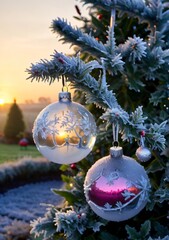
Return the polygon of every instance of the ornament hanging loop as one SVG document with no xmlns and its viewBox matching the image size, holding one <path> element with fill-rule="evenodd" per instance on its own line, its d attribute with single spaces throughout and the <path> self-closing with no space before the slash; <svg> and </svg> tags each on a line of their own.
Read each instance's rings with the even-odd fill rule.
<svg viewBox="0 0 169 240">
<path fill-rule="evenodd" d="M 68 87 L 66 83 L 65 77 L 62 75 L 62 92 L 68 92 Z"/>
<path fill-rule="evenodd" d="M 110 29 L 111 27 L 113 34 L 114 32 L 115 20 L 116 16 L 116 12 L 114 8 L 112 10 L 111 8 L 111 12 L 110 25 Z"/>
<path fill-rule="evenodd" d="M 118 122 L 112 124 L 113 138 L 113 145 L 114 147 L 118 147 L 119 143 L 118 142 L 119 126 Z"/>
<path fill-rule="evenodd" d="M 145 135 L 146 135 L 145 131 L 142 130 L 140 133 L 140 137 L 139 146 L 140 146 L 144 147 L 145 145 Z"/>
<path fill-rule="evenodd" d="M 111 9 L 110 26 L 110 31 L 109 35 L 110 33 L 109 37 L 110 43 L 111 54 L 114 54 L 115 45 L 115 41 L 114 34 L 115 36 L 114 30 L 115 26 L 116 14 L 115 8 Z"/>
<path fill-rule="evenodd" d="M 68 102 L 66 103 L 71 102 L 71 94 L 72 93 L 68 92 L 68 87 L 65 80 L 65 78 L 62 74 L 62 92 L 59 93 L 59 102 L 65 102 L 63 103 Z"/>
<path fill-rule="evenodd" d="M 144 141 L 144 136 L 141 136 L 140 139 L 140 146 L 144 147 L 145 146 Z"/>
</svg>

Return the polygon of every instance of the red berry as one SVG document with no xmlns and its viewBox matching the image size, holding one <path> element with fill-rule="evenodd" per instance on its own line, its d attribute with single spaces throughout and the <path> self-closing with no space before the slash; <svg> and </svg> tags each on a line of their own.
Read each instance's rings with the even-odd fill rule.
<svg viewBox="0 0 169 240">
<path fill-rule="evenodd" d="M 19 145 L 24 147 L 28 146 L 28 142 L 27 139 L 24 138 L 19 141 Z"/>
<path fill-rule="evenodd" d="M 103 14 L 98 14 L 97 18 L 100 20 L 103 18 Z"/>
<path fill-rule="evenodd" d="M 143 129 L 140 133 L 140 136 L 144 137 L 145 135 L 145 131 Z"/>
<path fill-rule="evenodd" d="M 70 167 L 71 167 L 71 169 L 75 170 L 76 168 L 76 164 L 74 163 L 72 163 Z"/>
<path fill-rule="evenodd" d="M 60 57 L 59 56 L 58 61 L 63 64 L 64 64 L 64 60 Z"/>
<path fill-rule="evenodd" d="M 34 71 L 33 75 L 34 73 L 34 76 L 40 76 L 40 73 L 38 71 Z"/>
</svg>

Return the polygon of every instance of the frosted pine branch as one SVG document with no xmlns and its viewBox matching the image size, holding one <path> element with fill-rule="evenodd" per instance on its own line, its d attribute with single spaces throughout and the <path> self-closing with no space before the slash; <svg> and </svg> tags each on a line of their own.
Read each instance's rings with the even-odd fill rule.
<svg viewBox="0 0 169 240">
<path fill-rule="evenodd" d="M 114 54 L 116 46 L 116 41 L 114 35 L 114 29 L 111 28 L 113 27 L 109 27 L 107 32 L 108 34 L 108 39 L 105 46 L 107 47 L 109 52 L 113 54 Z"/>
<path fill-rule="evenodd" d="M 54 33 L 58 32 L 61 36 L 62 34 L 62 40 L 65 42 L 71 42 L 71 44 L 78 46 L 82 48 L 82 51 L 85 51 L 93 54 L 96 56 L 107 56 L 109 53 L 106 48 L 102 43 L 97 41 L 95 38 L 90 35 L 82 33 L 78 28 L 74 28 L 69 24 L 68 24 L 66 20 L 58 18 L 59 19 L 53 20 L 51 28 L 52 28 Z"/>
<path fill-rule="evenodd" d="M 116 43 L 114 38 L 114 43 L 110 42 L 110 35 L 108 41 L 106 45 L 105 45 L 101 42 L 97 41 L 94 37 L 89 34 L 85 34 L 83 33 L 78 29 L 73 28 L 72 26 L 67 23 L 68 22 L 59 18 L 55 20 L 54 20 L 52 24 L 52 27 L 53 31 L 58 33 L 62 35 L 63 36 L 61 40 L 65 42 L 70 42 L 74 45 L 80 47 L 82 52 L 88 52 L 97 58 L 101 58 L 102 57 L 106 59 L 107 65 L 108 70 L 110 71 L 112 75 L 117 74 L 117 72 L 122 71 L 123 69 L 124 62 L 122 60 L 121 53 L 116 53 L 115 48 L 113 53 L 112 51 L 112 47 L 109 46 Z M 109 35 L 113 33 L 111 31 L 109 28 Z"/>
<path fill-rule="evenodd" d="M 123 57 L 127 57 L 129 61 L 135 63 L 136 60 L 140 60 L 139 61 L 144 57 L 146 56 L 146 51 L 147 45 L 146 47 L 146 42 L 145 42 L 139 37 L 134 36 L 133 38 L 129 37 L 127 41 L 119 46 L 119 51 L 122 55 Z"/>
<path fill-rule="evenodd" d="M 140 106 L 132 113 L 131 113 L 126 125 L 123 125 L 121 129 L 121 132 L 123 141 L 127 140 L 131 142 L 132 142 L 133 139 L 138 139 L 140 136 L 140 131 L 144 130 L 146 133 L 146 141 L 148 145 L 149 145 L 151 149 L 157 149 L 161 151 L 165 149 L 166 145 L 166 140 L 164 134 L 166 131 L 166 127 L 167 121 L 165 121 L 160 124 L 155 123 L 153 124 L 148 125 L 146 122 L 147 117 L 146 117 L 143 115 L 142 106 Z"/>
<path fill-rule="evenodd" d="M 131 113 L 131 121 L 132 125 L 139 126 L 140 124 L 144 124 L 144 123 L 147 118 L 147 116 L 146 118 L 143 114 L 143 111 L 142 110 L 143 106 L 139 106 L 135 111 Z"/>
<path fill-rule="evenodd" d="M 169 86 L 166 84 L 167 85 L 163 84 L 165 85 L 158 86 L 155 92 L 151 94 L 150 102 L 153 103 L 154 106 L 156 106 L 161 102 L 165 103 L 165 101 L 167 102 L 168 97 L 169 99 Z"/>
<path fill-rule="evenodd" d="M 89 229 L 93 231 L 93 232 L 97 232 L 100 231 L 100 227 L 106 225 L 106 222 L 100 219 L 97 219 L 89 209 L 88 207 L 84 207 L 82 206 L 77 208 L 77 209 L 72 207 L 66 208 L 63 207 L 62 210 L 53 206 L 51 206 L 48 210 L 46 214 L 43 218 L 39 218 L 36 220 L 31 222 L 31 233 L 35 235 L 35 237 L 40 237 L 44 239 L 48 239 L 54 236 L 54 234 L 59 233 L 61 234 L 59 236 L 63 237 L 69 240 L 74 239 L 80 239 L 84 232 L 85 231 Z"/>
<path fill-rule="evenodd" d="M 145 1 L 131 0 L 90 0 L 80 0 L 85 4 L 89 3 L 93 4 L 93 6 L 99 7 L 109 12 L 112 8 L 115 8 L 122 11 L 138 17 L 143 20 L 146 20 L 150 22 L 154 22 L 156 19 L 158 9 L 156 5 L 153 5 L 153 8 L 150 8 L 150 5 L 145 3 Z"/>
<path fill-rule="evenodd" d="M 84 91 L 87 93 L 87 98 L 88 102 L 92 102 L 97 103 L 97 105 L 101 107 L 106 109 L 107 107 L 111 108 L 115 107 L 124 112 L 119 105 L 115 96 L 113 92 L 108 90 L 107 88 L 103 89 L 100 89 L 100 86 L 97 80 L 89 74 L 92 68 L 103 68 L 95 61 L 85 64 L 80 58 L 76 57 L 69 57 L 57 52 L 53 55 L 53 59 L 50 61 L 45 60 L 41 60 L 41 62 L 36 64 L 32 64 L 31 68 L 26 70 L 30 76 L 29 79 L 40 81 L 47 81 L 51 84 L 57 78 L 63 75 L 71 82 L 74 87 Z"/>
<path fill-rule="evenodd" d="M 147 48 L 147 54 L 146 58 L 143 59 L 143 65 L 146 75 L 146 79 L 150 80 L 154 80 L 159 77 L 160 80 L 161 78 L 161 74 L 165 75 L 165 71 L 168 71 L 169 69 L 169 64 L 168 66 L 169 60 L 169 51 L 167 50 L 161 50 L 163 49 L 159 46 L 160 47 L 155 47 L 152 49 Z M 147 68 L 147 72 L 146 70 Z"/>
<path fill-rule="evenodd" d="M 117 108 L 110 108 L 112 109 L 107 109 L 105 113 L 101 116 L 101 118 L 109 122 L 109 123 L 118 122 L 122 124 L 127 124 L 129 120 L 129 116 L 126 112 L 121 110 L 120 108 L 120 110 Z"/>
<path fill-rule="evenodd" d="M 63 35 L 63 40 L 70 42 L 80 47 L 82 51 L 86 51 L 93 54 L 97 58 L 103 57 L 105 59 L 106 67 L 111 74 L 115 75 L 119 72 L 123 72 L 124 62 L 122 58 L 126 58 L 130 61 L 134 63 L 137 61 L 142 61 L 140 64 L 144 69 L 149 68 L 144 73 L 146 74 L 145 78 L 150 80 L 154 80 L 159 74 L 161 79 L 161 72 L 168 71 L 168 65 L 164 64 L 168 59 L 168 50 L 164 50 L 160 47 L 155 47 L 152 49 L 148 47 L 146 42 L 145 42 L 139 37 L 134 36 L 133 38 L 129 37 L 127 41 L 123 45 L 122 43 L 119 47 L 115 47 L 115 39 L 111 43 L 109 37 L 106 45 L 103 44 L 90 35 L 82 33 L 79 29 L 75 29 L 64 20 L 59 19 L 53 21 L 53 29 Z M 130 78 L 129 83 L 131 89 L 138 91 L 140 86 L 144 86 L 142 82 L 135 87 L 135 81 L 130 83 Z M 113 44 L 114 51 L 109 47 Z M 109 30 L 109 35 L 112 35 L 110 28 Z"/>
<path fill-rule="evenodd" d="M 166 138 L 165 140 L 164 134 L 166 131 L 166 129 L 167 121 L 165 121 L 160 124 L 154 123 L 156 124 L 151 124 L 149 130 L 148 134 L 147 135 L 147 139 L 150 144 L 151 144 L 151 148 L 154 149 L 164 150 L 165 148 Z"/>
</svg>

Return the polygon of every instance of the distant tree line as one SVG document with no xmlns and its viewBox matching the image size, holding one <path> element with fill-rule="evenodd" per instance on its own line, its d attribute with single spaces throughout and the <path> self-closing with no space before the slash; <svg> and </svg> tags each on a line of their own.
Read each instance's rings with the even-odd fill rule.
<svg viewBox="0 0 169 240">
<path fill-rule="evenodd" d="M 51 99 L 48 97 L 39 97 L 38 99 L 38 103 L 43 104 L 47 104 L 51 103 Z M 30 99 L 25 100 L 25 103 L 28 104 L 34 104 L 35 103 L 34 100 Z"/>
</svg>

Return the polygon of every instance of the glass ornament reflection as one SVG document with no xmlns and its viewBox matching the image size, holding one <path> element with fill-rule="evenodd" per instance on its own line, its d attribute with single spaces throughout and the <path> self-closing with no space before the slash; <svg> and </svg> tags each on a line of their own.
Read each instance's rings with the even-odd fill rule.
<svg viewBox="0 0 169 240">
<path fill-rule="evenodd" d="M 71 101 L 71 97 L 69 92 L 61 92 L 59 95 L 59 101 L 55 103 L 49 105 L 40 112 L 34 124 L 33 131 L 33 138 L 38 150 L 48 159 L 53 162 L 61 164 L 69 164 L 77 162 L 81 160 L 89 154 L 93 147 L 96 139 L 96 125 L 93 117 L 91 113 L 85 108 L 81 105 L 77 103 Z"/>
<path fill-rule="evenodd" d="M 90 200 L 94 202 L 99 206 L 104 207 L 107 203 L 110 205 L 115 207 L 116 205 L 119 201 L 124 204 L 125 203 L 126 203 L 139 193 L 141 191 L 136 187 L 134 185 L 128 188 L 128 180 L 122 177 L 117 178 L 119 179 L 114 179 L 113 183 L 110 184 L 108 182 L 106 178 L 107 177 L 101 176 L 93 183 L 89 192 L 89 196 Z M 130 196 L 126 199 L 124 195 L 127 190 Z"/>
<path fill-rule="evenodd" d="M 150 183 L 147 175 L 143 167 L 139 164 L 132 158 L 123 155 L 122 147 L 111 147 L 110 150 L 110 155 L 102 158 L 95 163 L 89 170 L 86 175 L 84 186 L 84 191 L 86 199 L 91 208 L 96 214 L 104 219 L 118 222 L 126 220 L 133 217 L 139 213 L 143 209 L 147 203 L 149 196 L 150 187 Z"/>
</svg>

